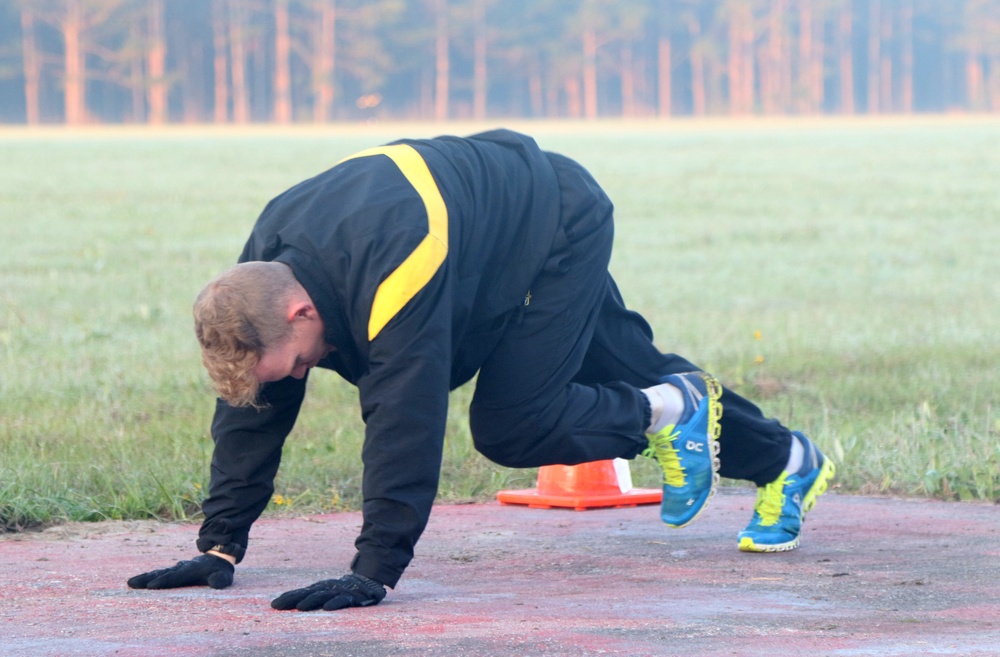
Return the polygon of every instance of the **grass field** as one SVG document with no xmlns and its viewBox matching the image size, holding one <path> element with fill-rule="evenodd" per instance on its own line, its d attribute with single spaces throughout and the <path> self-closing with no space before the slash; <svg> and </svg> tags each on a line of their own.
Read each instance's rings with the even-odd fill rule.
<svg viewBox="0 0 1000 657">
<path fill-rule="evenodd" d="M 528 126 L 543 147 L 576 157 L 591 170 L 616 202 L 618 229 L 612 269 L 629 304 L 649 318 L 661 348 L 687 356 L 782 420 L 809 433 L 838 463 L 840 490 L 975 499 L 1000 499 L 1000 306 L 1000 120 L 927 120 Z M 323 130 L 186 130 L 0 131 L 0 527 L 13 528 L 68 519 L 195 517 L 207 482 L 213 400 L 191 330 L 190 304 L 203 282 L 234 261 L 257 214 L 270 197 L 356 150 L 399 137 L 470 131 L 470 127 L 380 126 Z M 355 507 L 359 499 L 361 426 L 354 391 L 329 372 L 312 376 L 310 396 L 286 451 L 272 510 L 299 512 Z M 494 467 L 473 451 L 464 418 L 470 390 L 454 392 L 440 500 L 485 499 L 500 488 L 533 486 L 534 473 Z M 657 484 L 651 464 L 635 462 L 632 472 L 640 485 Z"/>
</svg>

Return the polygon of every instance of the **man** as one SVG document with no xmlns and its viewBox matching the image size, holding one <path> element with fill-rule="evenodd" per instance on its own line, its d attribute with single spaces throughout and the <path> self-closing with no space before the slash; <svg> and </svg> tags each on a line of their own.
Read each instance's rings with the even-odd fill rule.
<svg viewBox="0 0 1000 657">
<path fill-rule="evenodd" d="M 363 450 L 363 524 L 348 575 L 284 593 L 272 602 L 274 609 L 330 609 L 377 604 L 398 581 L 428 520 L 438 483 L 449 391 L 479 375 L 469 413 L 475 448 L 487 457 L 508 467 L 572 464 L 643 454 L 657 459 L 664 472 L 662 518 L 669 526 L 684 527 L 702 513 L 721 475 L 755 482 L 759 488 L 753 519 L 738 538 L 741 551 L 778 551 L 796 548 L 803 516 L 825 490 L 835 468 L 804 435 L 792 432 L 679 356 L 659 353 L 646 320 L 626 308 L 608 270 L 613 235 L 612 204 L 592 177 L 576 162 L 542 150 L 527 136 L 500 130 L 463 138 L 406 140 L 357 154 L 273 199 L 260 215 L 237 265 L 210 282 L 195 300 L 195 325 L 205 365 L 220 395 L 211 431 L 215 442 L 210 487 L 197 545 L 203 556 L 129 579 L 129 587 L 153 589 L 195 585 L 227 587 L 248 545 L 249 529 L 270 500 L 284 440 L 294 426 L 312 367 L 331 368 L 358 387 L 366 434 Z"/>
</svg>

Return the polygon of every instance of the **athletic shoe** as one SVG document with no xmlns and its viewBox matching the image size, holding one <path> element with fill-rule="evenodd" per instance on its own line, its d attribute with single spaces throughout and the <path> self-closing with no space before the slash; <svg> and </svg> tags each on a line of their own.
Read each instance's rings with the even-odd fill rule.
<svg viewBox="0 0 1000 657">
<path fill-rule="evenodd" d="M 775 552 L 791 550 L 798 547 L 801 528 L 806 513 L 814 507 L 819 496 L 826 492 L 829 482 L 835 475 L 835 466 L 801 432 L 793 432 L 804 448 L 803 465 L 795 474 L 783 472 L 775 481 L 758 488 L 754 514 L 750 523 L 738 536 L 740 550 L 748 552 Z"/>
<path fill-rule="evenodd" d="M 679 388 L 684 398 L 684 410 L 677 425 L 668 425 L 654 434 L 648 434 L 649 446 L 642 455 L 657 459 L 664 473 L 661 518 L 668 525 L 677 529 L 688 525 L 703 511 L 718 484 L 720 419 L 722 414 L 721 396 L 722 388 L 714 378 L 702 372 L 668 375 L 661 381 Z"/>
</svg>

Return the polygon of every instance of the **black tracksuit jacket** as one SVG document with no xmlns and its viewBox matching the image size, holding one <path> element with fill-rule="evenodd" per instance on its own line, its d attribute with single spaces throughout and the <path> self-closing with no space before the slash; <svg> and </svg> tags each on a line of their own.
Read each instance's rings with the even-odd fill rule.
<svg viewBox="0 0 1000 657">
<path fill-rule="evenodd" d="M 351 569 L 393 587 L 413 556 L 413 548 L 427 522 L 438 485 L 449 392 L 473 377 L 528 293 L 532 281 L 543 268 L 559 232 L 559 187 L 549 159 L 528 136 L 500 130 L 463 138 L 450 137 L 403 141 L 360 153 L 272 199 L 257 221 L 239 261 L 279 261 L 288 265 L 313 300 L 324 322 L 327 342 L 337 348 L 319 366 L 335 370 L 358 387 L 366 434 L 363 450 L 363 524 Z M 285 439 L 295 423 L 307 381 L 289 378 L 263 387 L 266 409 L 234 408 L 219 400 L 212 426 L 215 447 L 198 548 L 204 551 L 219 546 L 242 559 L 250 527 L 269 502 Z"/>
</svg>

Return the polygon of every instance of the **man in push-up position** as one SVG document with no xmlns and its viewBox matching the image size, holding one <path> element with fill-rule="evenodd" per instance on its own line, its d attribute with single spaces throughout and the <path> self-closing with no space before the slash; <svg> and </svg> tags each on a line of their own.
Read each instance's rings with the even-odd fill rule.
<svg viewBox="0 0 1000 657">
<path fill-rule="evenodd" d="M 227 587 L 247 548 L 249 530 L 272 496 L 283 445 L 298 416 L 310 368 L 331 368 L 358 387 L 366 434 L 363 450 L 363 524 L 347 574 L 284 593 L 272 602 L 274 609 L 328 610 L 377 604 L 399 580 L 427 523 L 438 484 L 449 392 L 479 374 L 468 415 L 476 450 L 500 465 L 522 468 L 642 456 L 656 458 L 663 470 L 662 520 L 672 527 L 685 527 L 703 511 L 721 476 L 752 481 L 759 487 L 753 518 L 737 539 L 741 551 L 778 552 L 797 547 L 802 520 L 834 473 L 834 466 L 802 433 L 790 431 L 680 356 L 660 353 L 645 319 L 626 308 L 608 268 L 613 236 L 613 204 L 585 169 L 566 157 L 542 151 L 530 137 L 500 130 L 472 136 L 402 141 L 358 153 L 273 199 L 262 212 L 236 265 L 209 282 L 195 301 L 195 326 L 205 365 L 219 394 L 212 431 L 215 443 L 210 488 L 197 544 L 202 556 L 129 579 L 129 587 L 155 589 L 197 585 Z"/>
</svg>

